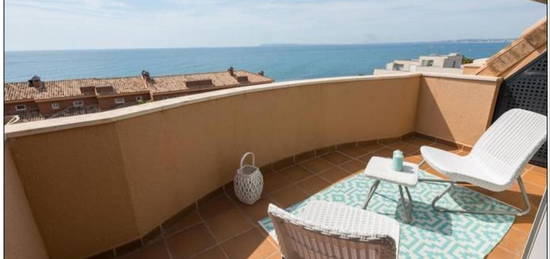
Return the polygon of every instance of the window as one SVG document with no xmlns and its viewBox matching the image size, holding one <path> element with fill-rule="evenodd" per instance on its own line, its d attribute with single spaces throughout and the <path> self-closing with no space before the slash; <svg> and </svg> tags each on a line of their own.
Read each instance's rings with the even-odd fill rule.
<svg viewBox="0 0 550 259">
<path fill-rule="evenodd" d="M 60 109 L 60 104 L 58 103 L 51 103 L 51 108 L 55 110 Z"/>
<path fill-rule="evenodd" d="M 403 70 L 404 66 L 403 64 L 394 64 L 393 68 L 395 68 L 392 70 L 399 71 Z"/>
<path fill-rule="evenodd" d="M 84 106 L 84 102 L 81 100 L 75 100 L 77 101 L 73 101 L 73 107 L 82 107 Z"/>
<path fill-rule="evenodd" d="M 137 102 L 139 102 L 143 101 L 143 96 L 137 96 L 136 99 Z"/>
<path fill-rule="evenodd" d="M 16 111 L 26 111 L 27 108 L 26 105 L 22 104 L 18 105 L 16 105 L 15 108 Z"/>
<path fill-rule="evenodd" d="M 125 103 L 125 99 L 123 98 L 115 98 L 115 104 L 124 104 Z"/>
</svg>

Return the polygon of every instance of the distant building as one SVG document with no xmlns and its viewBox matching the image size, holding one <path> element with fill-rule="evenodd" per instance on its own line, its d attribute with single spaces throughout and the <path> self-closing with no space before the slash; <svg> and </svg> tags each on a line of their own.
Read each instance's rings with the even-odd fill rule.
<svg viewBox="0 0 550 259">
<path fill-rule="evenodd" d="M 406 72 L 430 72 L 445 73 L 462 74 L 462 70 L 461 67 L 463 56 L 457 53 L 451 53 L 447 55 L 437 55 L 421 56 L 417 59 L 411 60 L 396 60 L 387 64 L 386 65 L 385 69 L 375 69 L 373 74 L 382 74 Z"/>
<path fill-rule="evenodd" d="M 26 82 L 4 83 L 4 116 L 18 115 L 22 121 L 28 121 L 104 111 L 128 106 L 150 101 L 158 100 L 221 89 L 260 84 L 271 83 L 272 79 L 263 75 L 263 71 L 257 74 L 246 71 L 230 68 L 226 71 L 221 72 L 186 74 L 151 77 L 147 71 L 142 71 L 141 76 L 110 78 L 100 78 L 65 80 L 43 81 L 39 76 L 34 76 Z"/>
</svg>

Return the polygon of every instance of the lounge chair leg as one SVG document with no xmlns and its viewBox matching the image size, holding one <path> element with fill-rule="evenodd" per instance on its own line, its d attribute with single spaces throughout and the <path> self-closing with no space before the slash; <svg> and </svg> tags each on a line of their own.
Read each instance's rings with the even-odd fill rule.
<svg viewBox="0 0 550 259">
<path fill-rule="evenodd" d="M 431 204 L 434 210 L 442 212 L 454 212 L 461 213 L 484 214 L 489 214 L 510 215 L 521 216 L 525 215 L 530 211 L 531 207 L 526 190 L 521 177 L 518 177 L 517 179 L 520 189 L 522 196 L 523 201 L 526 207 L 526 208 L 522 210 L 516 207 L 504 202 L 500 201 L 502 203 L 519 211 L 520 212 L 502 211 L 497 210 L 489 211 L 484 211 L 462 210 L 454 210 L 442 208 L 436 206 L 437 201 L 439 200 L 448 192 L 454 187 L 455 183 L 453 182 L 440 194 L 436 197 L 434 199 Z"/>
</svg>

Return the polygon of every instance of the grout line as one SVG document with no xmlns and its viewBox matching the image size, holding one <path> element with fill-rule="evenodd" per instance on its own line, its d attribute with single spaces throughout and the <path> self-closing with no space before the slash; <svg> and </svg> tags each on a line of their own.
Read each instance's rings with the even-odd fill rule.
<svg viewBox="0 0 550 259">
<path fill-rule="evenodd" d="M 166 250 L 170 259 L 174 259 L 175 258 L 171 251 L 166 238 L 165 235 L 165 234 L 161 228 L 161 239 Z"/>
<path fill-rule="evenodd" d="M 220 242 L 218 242 L 215 236 L 206 221 L 201 214 L 197 207 L 197 213 L 199 217 L 203 223 L 209 235 L 213 238 L 215 242 L 214 245 L 213 245 L 195 253 L 188 257 L 192 258 L 200 254 L 218 246 L 219 246 Z M 226 258 L 229 258 L 226 253 L 222 247 L 222 252 Z M 224 193 L 225 196 L 225 190 L 223 193 Z"/>
<path fill-rule="evenodd" d="M 500 243 L 499 241 L 499 245 L 498 243 L 488 255 L 492 252 L 493 252 L 495 248 L 500 247 L 498 248 L 502 249 L 511 254 L 519 256 L 523 256 L 522 255 L 521 251 L 520 253 L 513 251 L 508 248 L 504 246 L 499 246 Z M 504 237 L 503 238 L 504 240 Z"/>
<path fill-rule="evenodd" d="M 231 201 L 237 208 L 237 209 L 241 211 L 242 215 L 243 215 L 248 219 L 251 224 L 252 222 L 252 229 L 250 229 L 240 234 L 238 234 L 241 235 L 250 231 L 254 229 L 255 228 L 260 231 L 265 231 L 262 229 L 260 229 L 261 227 L 258 222 L 245 212 L 243 208 L 239 205 L 237 201 L 233 200 L 226 192 L 224 189 L 224 193 Z M 273 253 L 268 256 L 268 257 L 272 255 L 277 253 L 280 249 L 279 245 L 273 242 L 268 232 L 267 235 L 267 240 L 277 249 Z M 225 253 L 226 253 L 223 248 L 224 247 L 221 247 L 225 255 Z M 267 213 L 267 209 L 266 212 L 266 216 L 268 216 Z M 271 197 L 270 200 L 274 200 Z M 229 258 L 228 254 L 227 256 L 226 254 L 227 258 Z M 238 235 L 237 236 L 236 236 L 230 239 L 237 237 Z"/>
</svg>

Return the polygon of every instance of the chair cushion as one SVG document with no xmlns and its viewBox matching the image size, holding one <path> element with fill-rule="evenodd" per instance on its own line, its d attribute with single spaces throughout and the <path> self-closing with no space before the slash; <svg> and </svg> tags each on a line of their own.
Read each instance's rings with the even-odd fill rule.
<svg viewBox="0 0 550 259">
<path fill-rule="evenodd" d="M 507 179 L 497 177 L 499 176 L 498 172 L 493 172 L 487 168 L 480 162 L 470 156 L 462 156 L 439 149 L 427 146 L 421 146 L 420 151 L 424 161 L 430 165 L 434 169 L 447 176 L 454 181 L 464 181 L 484 188 L 493 191 L 498 192 L 506 190 L 512 183 Z"/>
</svg>

